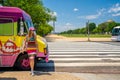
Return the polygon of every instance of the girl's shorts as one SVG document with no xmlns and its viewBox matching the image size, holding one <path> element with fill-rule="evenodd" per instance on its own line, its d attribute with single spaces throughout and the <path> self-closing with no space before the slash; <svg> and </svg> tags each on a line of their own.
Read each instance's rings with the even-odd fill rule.
<svg viewBox="0 0 120 80">
<path fill-rule="evenodd" d="M 36 54 L 36 50 L 27 50 L 28 55 L 30 59 L 34 59 L 34 58 Z"/>
</svg>

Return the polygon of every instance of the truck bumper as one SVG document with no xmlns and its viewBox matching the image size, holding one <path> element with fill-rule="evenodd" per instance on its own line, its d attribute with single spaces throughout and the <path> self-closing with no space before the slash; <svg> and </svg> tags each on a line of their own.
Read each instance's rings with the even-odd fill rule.
<svg viewBox="0 0 120 80">
<path fill-rule="evenodd" d="M 42 58 L 45 59 L 46 62 L 50 61 L 49 60 L 49 56 L 47 52 L 46 56 L 43 52 L 39 52 L 36 57 L 38 58 Z"/>
</svg>

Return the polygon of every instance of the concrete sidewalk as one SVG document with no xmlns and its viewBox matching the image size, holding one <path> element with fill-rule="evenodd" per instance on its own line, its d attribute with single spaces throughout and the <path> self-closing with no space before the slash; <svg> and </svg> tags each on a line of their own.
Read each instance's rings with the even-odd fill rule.
<svg viewBox="0 0 120 80">
<path fill-rule="evenodd" d="M 72 73 L 73 75 L 78 77 L 82 80 L 120 80 L 120 74 L 100 74 L 86 73 Z"/>
<path fill-rule="evenodd" d="M 0 72 L 0 80 L 83 80 L 81 79 L 80 78 L 69 73 L 63 73 L 59 72 L 61 73 L 57 72 L 42 72 L 36 71 L 34 76 L 30 75 L 30 71 L 9 71 L 11 72 L 6 71 L 4 72 Z"/>
<path fill-rule="evenodd" d="M 60 72 L 41 72 L 37 71 L 35 72 L 35 76 L 31 76 L 29 71 L 9 71 L 11 72 L 5 71 L 7 72 L 0 72 L 0 80 L 120 80 L 120 74 L 100 74 L 86 73 L 74 73 Z"/>
</svg>

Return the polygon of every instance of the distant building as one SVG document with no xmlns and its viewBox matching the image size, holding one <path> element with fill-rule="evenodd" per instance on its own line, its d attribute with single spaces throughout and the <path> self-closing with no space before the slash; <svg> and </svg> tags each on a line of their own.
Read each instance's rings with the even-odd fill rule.
<svg viewBox="0 0 120 80">
<path fill-rule="evenodd" d="M 116 22 L 111 19 L 106 22 Z"/>
</svg>

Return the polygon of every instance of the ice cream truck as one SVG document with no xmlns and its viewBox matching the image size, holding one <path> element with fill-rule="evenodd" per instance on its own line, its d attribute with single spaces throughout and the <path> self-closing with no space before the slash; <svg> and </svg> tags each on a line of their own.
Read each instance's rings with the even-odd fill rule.
<svg viewBox="0 0 120 80">
<path fill-rule="evenodd" d="M 31 27 L 33 27 L 33 25 L 30 15 L 26 13 L 26 12 L 19 8 L 15 7 L 0 7 L 0 67 L 11 67 L 15 66 L 20 69 L 29 69 L 30 67 L 29 60 L 28 56 L 27 51 L 25 51 L 23 50 L 25 46 L 26 41 L 25 39 L 27 34 L 28 34 L 30 26 Z M 42 37 L 38 35 L 37 36 L 37 37 L 36 41 L 38 46 L 37 51 L 38 51 L 35 57 L 35 61 L 40 60 L 41 60 L 41 59 L 46 61 L 47 63 L 48 61 L 48 56 L 49 58 L 48 50 L 48 46 L 46 40 Z M 35 63 L 37 63 L 36 61 Z"/>
</svg>

